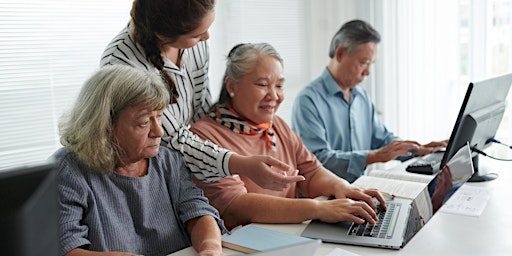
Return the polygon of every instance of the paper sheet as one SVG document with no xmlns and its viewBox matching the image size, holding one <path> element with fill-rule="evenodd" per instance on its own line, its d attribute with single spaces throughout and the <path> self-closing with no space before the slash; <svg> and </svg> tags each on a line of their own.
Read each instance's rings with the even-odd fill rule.
<svg viewBox="0 0 512 256">
<path fill-rule="evenodd" d="M 447 213 L 470 216 L 480 216 L 485 208 L 486 205 L 491 195 L 492 191 L 492 187 L 481 187 L 473 186 L 465 184 L 440 208 L 440 211 Z"/>
</svg>

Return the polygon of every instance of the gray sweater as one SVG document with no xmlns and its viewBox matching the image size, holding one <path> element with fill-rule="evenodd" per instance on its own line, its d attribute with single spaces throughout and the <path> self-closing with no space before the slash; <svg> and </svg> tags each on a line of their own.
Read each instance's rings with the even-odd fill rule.
<svg viewBox="0 0 512 256">
<path fill-rule="evenodd" d="M 60 232 L 61 254 L 63 255 L 75 248 L 79 247 L 94 251 L 121 251 L 148 256 L 153 255 L 166 255 L 191 245 L 185 222 L 193 218 L 206 215 L 214 216 L 219 226 L 224 231 L 222 220 L 218 216 L 218 212 L 210 205 L 200 189 L 193 184 L 190 173 L 184 164 L 180 154 L 165 147 L 160 147 L 159 154 L 150 159 L 148 175 L 141 177 L 129 177 L 117 174 L 109 175 L 99 174 L 85 169 L 78 162 L 76 155 L 64 148 L 59 149 L 54 155 L 58 164 L 59 172 L 60 220 Z"/>
</svg>

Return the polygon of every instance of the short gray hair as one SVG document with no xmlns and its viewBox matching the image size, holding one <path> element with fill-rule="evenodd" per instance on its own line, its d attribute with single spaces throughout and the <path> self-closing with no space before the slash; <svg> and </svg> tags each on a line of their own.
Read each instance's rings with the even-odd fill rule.
<svg viewBox="0 0 512 256">
<path fill-rule="evenodd" d="M 151 73 L 123 65 L 104 66 L 94 73 L 84 84 L 73 107 L 68 114 L 63 115 L 59 123 L 60 140 L 61 144 L 76 154 L 81 164 L 95 171 L 106 173 L 112 173 L 120 160 L 119 156 L 123 153 L 112 137 L 112 127 L 118 120 L 120 112 L 129 106 L 143 106 L 153 110 L 163 110 L 169 103 L 169 95 L 162 77 L 157 73 Z"/>
<path fill-rule="evenodd" d="M 330 46 L 329 53 L 329 57 L 333 59 L 336 49 L 340 46 L 346 47 L 348 54 L 352 53 L 358 46 L 370 42 L 380 43 L 380 34 L 368 23 L 364 21 L 360 20 L 353 20 L 344 24 L 336 33 L 332 39 Z"/>
<path fill-rule="evenodd" d="M 283 60 L 280 55 L 273 46 L 267 43 L 245 43 L 243 44 L 238 44 L 231 49 L 227 57 L 226 70 L 222 83 L 222 87 L 219 98 L 218 103 L 222 104 L 228 102 L 230 99 L 226 86 L 225 79 L 229 77 L 237 82 L 240 78 L 253 70 L 256 62 L 263 56 L 271 56 L 278 60 L 283 67 Z"/>
</svg>

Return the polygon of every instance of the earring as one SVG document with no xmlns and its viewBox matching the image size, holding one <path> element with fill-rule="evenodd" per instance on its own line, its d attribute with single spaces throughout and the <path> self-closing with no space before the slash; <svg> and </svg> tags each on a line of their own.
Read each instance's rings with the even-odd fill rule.
<svg viewBox="0 0 512 256">
<path fill-rule="evenodd" d="M 231 92 L 229 93 L 230 97 L 234 97 L 235 93 L 234 95 L 234 92 Z"/>
</svg>

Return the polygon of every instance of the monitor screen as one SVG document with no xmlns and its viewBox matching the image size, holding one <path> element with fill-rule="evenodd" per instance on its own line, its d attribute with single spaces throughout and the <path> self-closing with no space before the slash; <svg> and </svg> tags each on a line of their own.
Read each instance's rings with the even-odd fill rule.
<svg viewBox="0 0 512 256">
<path fill-rule="evenodd" d="M 0 172 L 0 254 L 5 255 L 27 256 L 38 255 L 59 255 L 58 203 L 57 180 L 57 174 L 53 163 L 44 163 L 31 166 L 19 167 L 6 170 Z"/>
<path fill-rule="evenodd" d="M 507 96 L 512 82 L 512 73 L 473 83 L 470 83 L 453 129 L 444 155 L 440 167 L 442 168 L 446 163 L 462 147 L 468 142 L 473 151 L 475 149 L 482 151 L 491 144 L 489 140 L 495 136 L 504 114 Z M 497 177 L 494 173 L 486 174 L 478 172 L 478 154 L 473 152 L 473 162 L 475 173 L 469 181 L 483 181 L 493 179 Z"/>
</svg>

